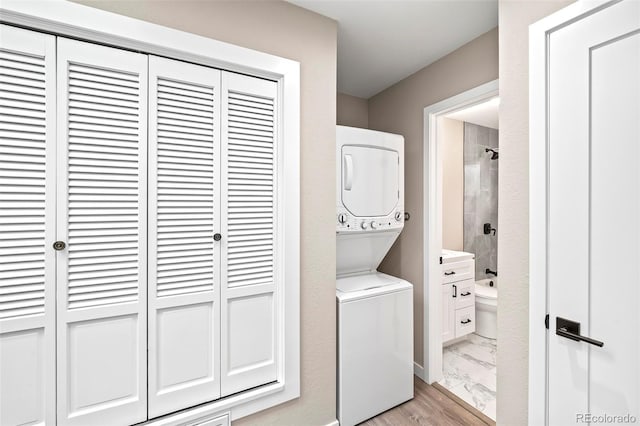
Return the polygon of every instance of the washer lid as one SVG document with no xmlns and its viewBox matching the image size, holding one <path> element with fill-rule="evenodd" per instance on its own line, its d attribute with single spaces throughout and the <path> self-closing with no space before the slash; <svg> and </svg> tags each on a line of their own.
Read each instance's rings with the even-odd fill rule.
<svg viewBox="0 0 640 426">
<path fill-rule="evenodd" d="M 376 272 L 374 273 L 338 278 L 336 281 L 336 290 L 346 293 L 372 289 L 385 286 L 396 284 L 403 281 L 402 279 L 384 274 Z"/>
</svg>

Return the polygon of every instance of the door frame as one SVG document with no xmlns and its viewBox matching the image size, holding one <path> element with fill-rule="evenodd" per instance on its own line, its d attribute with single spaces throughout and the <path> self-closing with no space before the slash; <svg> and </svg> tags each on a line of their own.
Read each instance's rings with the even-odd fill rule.
<svg viewBox="0 0 640 426">
<path fill-rule="evenodd" d="M 276 119 L 282 146 L 279 163 L 282 164 L 277 203 L 279 214 L 277 224 L 280 255 L 277 266 L 283 278 L 278 290 L 277 332 L 281 339 L 274 349 L 278 360 L 278 381 L 225 398 L 203 404 L 162 417 L 148 420 L 145 424 L 162 425 L 177 425 L 226 411 L 234 420 L 300 397 L 300 162 L 300 62 L 175 29 L 64 0 L 30 1 L 4 0 L 0 6 L 0 23 L 7 24 L 40 32 L 197 64 L 276 81 L 278 85 L 278 96 L 284 106 Z"/>
<path fill-rule="evenodd" d="M 614 4 L 621 0 L 580 0 L 529 26 L 529 188 L 529 236 L 529 345 L 528 420 L 529 424 L 544 425 L 548 424 L 548 335 L 544 322 L 548 309 L 548 269 L 548 197 L 549 193 L 548 164 L 549 140 L 548 136 L 549 74 L 549 41 L 552 33 Z"/>
<path fill-rule="evenodd" d="M 422 367 L 415 363 L 414 373 L 425 382 L 434 383 L 442 379 L 443 360 L 442 347 L 442 284 L 440 260 L 442 248 L 442 220 L 440 208 L 432 210 L 429 206 L 442 206 L 442 174 L 441 147 L 437 137 L 437 119 L 446 114 L 481 103 L 498 96 L 499 83 L 496 79 L 424 108 L 423 114 L 424 124 L 424 171 L 423 175 L 424 183 L 423 206 L 424 216 L 423 221 L 424 233 L 423 244 L 424 262 L 423 281 L 424 285 L 423 296 L 424 358 Z"/>
</svg>

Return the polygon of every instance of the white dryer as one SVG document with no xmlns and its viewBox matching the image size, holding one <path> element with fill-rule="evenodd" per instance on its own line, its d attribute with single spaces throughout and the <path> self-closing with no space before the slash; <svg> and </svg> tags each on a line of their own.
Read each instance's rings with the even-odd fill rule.
<svg viewBox="0 0 640 426">
<path fill-rule="evenodd" d="M 413 289 L 411 284 L 401 279 L 377 272 L 377 268 L 404 227 L 404 138 L 398 135 L 337 125 L 337 218 L 337 283 L 338 347 L 338 377 L 337 402 L 338 418 L 342 426 L 354 425 L 413 398 Z"/>
</svg>

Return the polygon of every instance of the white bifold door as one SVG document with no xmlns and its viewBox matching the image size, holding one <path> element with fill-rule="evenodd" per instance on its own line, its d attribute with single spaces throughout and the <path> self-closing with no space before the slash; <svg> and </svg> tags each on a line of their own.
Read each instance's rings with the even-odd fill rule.
<svg viewBox="0 0 640 426">
<path fill-rule="evenodd" d="M 57 252 L 57 397 L 58 425 L 82 425 L 133 424 L 147 419 L 147 287 L 146 283 L 147 187 L 147 56 L 112 48 L 58 38 L 58 70 L 57 207 L 57 239 L 67 245 Z"/>
<path fill-rule="evenodd" d="M 214 236 L 220 232 L 220 70 L 151 56 L 149 66 L 150 97 L 149 250 L 149 413 L 153 417 L 193 405 L 216 399 L 220 396 L 220 244 Z"/>
<path fill-rule="evenodd" d="M 225 396 L 277 380 L 276 346 L 281 343 L 277 326 L 277 292 L 276 287 L 282 268 L 278 268 L 278 245 L 283 243 L 275 239 L 277 227 L 282 225 L 277 222 L 276 159 L 278 154 L 275 141 L 277 140 L 276 111 L 277 84 L 272 81 L 225 72 L 222 81 L 222 152 L 223 160 L 221 181 L 222 217 L 221 349 L 221 395 Z"/>
<path fill-rule="evenodd" d="M 55 37 L 0 25 L 0 299 L 0 425 L 55 424 L 55 252 L 52 247 L 55 235 Z"/>
<path fill-rule="evenodd" d="M 209 401 L 276 380 L 275 253 L 275 201 L 274 176 L 275 100 L 277 86 L 275 82 L 218 71 L 214 69 L 151 56 L 149 66 L 150 101 L 149 188 L 149 415 L 153 417 L 185 407 Z"/>
<path fill-rule="evenodd" d="M 271 81 L 221 72 L 214 69 L 156 57 L 149 57 L 150 77 L 149 284 L 149 413 L 152 418 L 184 407 L 209 401 L 276 380 L 276 365 L 274 220 L 275 204 L 274 175 L 274 110 L 277 84 Z"/>
<path fill-rule="evenodd" d="M 0 25 L 0 387 L 0 425 L 131 425 L 278 380 L 277 349 L 280 345 L 277 285 L 279 275 L 277 204 L 277 82 L 176 61 Z"/>
</svg>

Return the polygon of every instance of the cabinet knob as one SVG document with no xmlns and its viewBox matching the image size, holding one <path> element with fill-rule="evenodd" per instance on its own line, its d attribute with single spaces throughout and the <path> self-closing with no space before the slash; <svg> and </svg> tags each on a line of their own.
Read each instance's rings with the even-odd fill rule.
<svg viewBox="0 0 640 426">
<path fill-rule="evenodd" d="M 466 320 L 461 321 L 461 324 L 466 324 L 471 323 L 471 320 L 470 319 L 466 319 Z"/>
<path fill-rule="evenodd" d="M 472 294 L 469 292 L 465 292 L 460 294 L 462 295 L 460 296 L 468 296 Z"/>
<path fill-rule="evenodd" d="M 65 242 L 61 241 L 57 241 L 53 243 L 53 246 L 54 250 L 59 251 L 64 250 L 66 246 Z"/>
<path fill-rule="evenodd" d="M 216 241 L 220 241 L 222 239 L 222 235 L 220 233 L 216 233 L 215 235 L 214 233 L 214 240 Z"/>
</svg>

